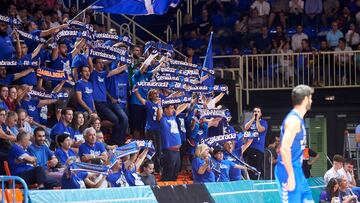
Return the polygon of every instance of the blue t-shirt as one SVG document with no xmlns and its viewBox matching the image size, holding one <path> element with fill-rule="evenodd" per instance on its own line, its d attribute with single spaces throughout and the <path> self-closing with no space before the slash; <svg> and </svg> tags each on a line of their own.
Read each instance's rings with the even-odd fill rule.
<svg viewBox="0 0 360 203">
<path fill-rule="evenodd" d="M 215 168 L 221 173 L 215 172 L 215 180 L 218 182 L 229 182 L 230 180 L 229 173 L 230 169 L 235 167 L 235 163 L 232 162 L 228 160 L 221 160 L 223 161 L 214 160 L 215 166 Z M 241 169 L 236 169 L 239 170 Z"/>
<path fill-rule="evenodd" d="M 146 124 L 145 128 L 146 130 L 157 131 L 160 129 L 160 124 L 158 120 L 157 119 L 157 112 L 159 107 L 160 109 L 159 105 L 152 102 L 148 100 L 146 100 L 145 107 L 147 116 L 146 114 L 147 121 L 146 119 Z"/>
<path fill-rule="evenodd" d="M 15 75 L 13 74 L 7 74 L 5 78 L 0 78 L 0 84 L 8 85 L 12 82 L 14 81 Z"/>
<path fill-rule="evenodd" d="M 93 98 L 93 88 L 92 83 L 84 81 L 84 80 L 81 79 L 76 82 L 76 86 L 75 88 L 77 92 L 81 92 L 82 94 L 82 99 L 91 110 L 94 111 L 95 109 L 94 105 L 93 104 L 94 99 Z M 82 112 L 86 112 L 86 111 L 79 103 L 77 106 L 77 110 Z"/>
<path fill-rule="evenodd" d="M 119 172 L 112 173 L 108 175 L 106 179 L 107 179 L 107 180 L 111 185 L 111 187 L 116 187 L 127 186 L 128 184 L 124 175 L 123 171 L 121 170 L 117 171 Z"/>
<path fill-rule="evenodd" d="M 0 101 L 0 108 L 5 109 L 7 111 L 9 111 L 9 109 L 5 102 L 4 101 Z"/>
<path fill-rule="evenodd" d="M 56 142 L 56 140 L 55 140 L 57 135 L 66 134 L 70 135 L 70 136 L 73 140 L 74 136 L 74 130 L 68 125 L 69 126 L 65 126 L 65 124 L 61 121 L 59 122 L 53 126 L 52 130 L 51 131 L 50 136 L 53 142 Z"/>
<path fill-rule="evenodd" d="M 254 121 L 251 125 L 249 129 L 249 131 L 253 133 L 254 132 L 259 134 L 258 138 L 253 138 L 253 142 L 251 143 L 250 147 L 259 151 L 263 153 L 265 148 L 266 132 L 267 134 L 268 125 L 266 120 L 261 119 L 260 122 L 260 123 L 265 129 L 266 130 L 262 132 L 258 132 L 257 128 L 256 127 L 256 121 Z"/>
<path fill-rule="evenodd" d="M 171 116 L 166 116 L 164 113 L 160 121 L 160 130 L 162 138 L 162 149 L 168 149 L 168 148 L 176 146 L 181 145 L 181 139 L 180 134 L 176 120 L 176 116 L 175 113 Z"/>
<path fill-rule="evenodd" d="M 37 80 L 36 73 L 34 72 L 30 72 L 30 73 L 23 77 L 19 78 L 18 83 L 21 84 L 25 84 L 34 86 L 37 85 Z M 22 60 L 33 60 L 31 59 L 31 54 L 27 54 L 20 59 Z M 32 59 L 35 60 L 37 59 Z"/>
<path fill-rule="evenodd" d="M 66 57 L 64 57 L 59 54 L 58 58 L 54 60 L 51 60 L 51 68 L 57 70 L 61 70 L 65 72 L 70 76 L 72 76 L 71 65 L 72 58 L 72 54 L 70 53 L 68 53 Z M 54 87 L 60 83 L 60 81 L 52 81 L 52 83 L 53 87 Z M 64 87 L 71 87 L 71 85 L 65 82 Z"/>
<path fill-rule="evenodd" d="M 190 135 L 191 137 L 194 141 L 195 142 L 195 146 L 190 146 L 189 149 L 190 150 L 189 152 L 193 155 L 195 152 L 197 146 L 200 142 L 202 139 L 206 139 L 207 138 L 208 130 L 208 123 L 206 122 L 200 124 L 199 122 L 196 122 L 193 130 L 191 130 L 191 134 Z"/>
<path fill-rule="evenodd" d="M 93 95 L 97 95 L 94 97 L 94 101 L 99 102 L 105 102 L 107 101 L 106 96 L 106 87 L 105 82 L 107 74 L 107 73 L 108 72 L 104 71 L 99 72 L 95 70 L 91 73 L 89 81 L 91 81 L 93 88 Z"/>
<path fill-rule="evenodd" d="M 79 68 L 83 66 L 88 66 L 88 55 L 82 54 L 77 54 L 73 59 L 71 65 L 72 68 Z M 79 75 L 80 77 L 80 72 L 78 69 L 78 76 L 80 79 Z"/>
<path fill-rule="evenodd" d="M 99 142 L 97 142 L 93 145 L 95 146 L 91 146 L 86 142 L 79 146 L 79 150 L 78 154 L 80 158 L 84 155 L 95 155 L 99 156 L 100 155 L 104 152 L 106 152 L 106 150 L 103 143 Z"/>
<path fill-rule="evenodd" d="M 15 59 L 16 55 L 16 51 L 12 43 L 12 37 L 11 37 L 8 35 L 4 36 L 0 36 L 0 51 L 1 49 L 0 56 L 0 60 L 8 60 Z"/>
<path fill-rule="evenodd" d="M 151 77 L 152 77 L 152 73 L 150 72 L 149 71 L 144 74 L 141 74 L 140 70 L 136 70 L 133 76 L 132 77 L 132 81 L 134 85 L 138 83 L 136 82 L 146 81 L 150 81 Z M 147 98 L 148 90 L 148 88 L 144 88 L 140 87 L 142 88 L 138 88 L 138 91 L 142 98 Z M 136 94 L 132 94 L 130 102 L 131 104 L 142 105 L 140 101 L 139 101 L 135 95 Z"/>
<path fill-rule="evenodd" d="M 19 164 L 18 160 L 21 160 L 23 155 L 29 155 L 29 153 L 20 146 L 17 144 L 13 144 L 9 152 L 8 159 L 8 161 L 12 176 L 13 175 L 18 175 L 26 171 L 33 169 L 33 165 L 25 162 L 26 161 L 21 161 Z"/>
<path fill-rule="evenodd" d="M 45 144 L 40 146 L 36 146 L 33 144 L 31 144 L 28 149 L 29 154 L 36 157 L 37 161 L 37 165 L 41 166 L 45 169 L 47 169 L 47 161 L 51 159 L 52 156 L 54 156 L 53 152 L 50 151 L 50 150 Z"/>
<path fill-rule="evenodd" d="M 39 42 L 25 38 L 24 40 L 26 45 L 27 45 L 28 49 L 28 53 L 32 53 L 36 48 L 38 46 Z M 35 37 L 40 37 L 41 31 L 42 30 L 34 30 L 29 33 L 29 34 L 33 35 Z"/>
<path fill-rule="evenodd" d="M 29 117 L 32 117 L 34 121 L 40 123 L 41 119 L 40 118 L 40 108 L 38 108 L 39 100 L 37 99 L 32 98 L 29 100 L 24 100 L 24 98 L 21 102 L 21 108 L 25 109 L 27 112 Z"/>
<path fill-rule="evenodd" d="M 187 133 L 186 126 L 186 113 L 184 112 L 180 113 L 176 118 L 176 119 L 178 126 L 181 138 L 181 141 L 184 142 L 186 141 L 186 131 Z"/>
<path fill-rule="evenodd" d="M 211 137 L 220 135 L 224 134 L 224 129 L 227 125 L 227 123 L 226 119 L 222 119 L 221 121 L 220 119 L 218 126 L 216 127 L 214 126 L 209 128 L 208 131 L 208 137 Z"/>
<path fill-rule="evenodd" d="M 85 172 L 80 171 L 76 173 L 77 174 L 72 173 L 69 179 L 67 178 L 65 172 L 62 177 L 61 184 L 62 189 L 84 189 L 84 185 L 86 189 L 86 187 L 84 181 L 87 178 L 88 174 L 89 173 Z"/>
<path fill-rule="evenodd" d="M 71 148 L 66 152 L 61 148 L 57 148 L 54 153 L 57 158 L 61 164 L 61 165 L 65 165 L 67 160 L 68 160 L 69 157 L 73 157 L 77 155 L 76 154 Z"/>
<path fill-rule="evenodd" d="M 128 69 L 125 70 L 119 74 L 114 75 L 106 79 L 106 87 L 109 94 L 115 99 L 119 101 L 121 106 L 125 109 L 127 102 L 128 89 L 129 81 L 129 76 Z M 117 68 L 117 66 L 115 62 L 114 62 L 110 65 L 110 69 L 112 70 Z"/>
<path fill-rule="evenodd" d="M 229 174 L 230 180 L 231 181 L 235 181 L 240 180 L 242 179 L 241 170 L 236 168 L 230 168 Z M 236 164 L 240 164 L 240 162 L 228 153 L 229 152 L 224 151 L 224 160 L 228 160 Z M 232 153 L 236 158 L 241 159 L 241 146 L 240 149 L 236 148 L 234 149 Z"/>
<path fill-rule="evenodd" d="M 213 171 L 208 172 L 208 170 L 205 170 L 204 174 L 201 175 L 199 174 L 198 173 L 199 168 L 205 163 L 205 160 L 202 159 L 197 157 L 198 158 L 193 159 L 192 163 L 193 179 L 195 183 L 216 182 L 215 181 L 215 176 Z"/>
<path fill-rule="evenodd" d="M 301 117 L 296 111 L 293 110 L 288 113 L 283 122 L 281 128 L 280 141 L 281 143 L 283 138 L 284 132 L 284 127 L 287 119 L 291 116 L 295 116 L 299 119 L 301 124 L 300 131 L 296 135 L 293 141 L 291 148 L 291 153 L 292 163 L 293 167 L 302 170 L 303 154 L 306 144 L 306 131 L 304 121 Z M 278 156 L 278 160 L 277 165 L 284 167 L 284 166 L 282 162 L 282 158 L 280 154 Z"/>
</svg>

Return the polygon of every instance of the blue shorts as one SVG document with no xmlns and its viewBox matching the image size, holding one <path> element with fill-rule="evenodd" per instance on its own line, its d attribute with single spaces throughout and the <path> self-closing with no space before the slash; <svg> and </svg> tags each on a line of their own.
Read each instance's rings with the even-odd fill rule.
<svg viewBox="0 0 360 203">
<path fill-rule="evenodd" d="M 285 189 L 286 187 L 288 176 L 284 166 L 282 165 L 277 164 L 275 168 L 275 175 L 278 185 L 279 192 L 281 200 L 282 203 L 314 203 L 311 190 L 310 189 L 307 180 L 304 175 L 302 168 L 294 168 L 295 180 L 295 188 L 293 191 L 289 192 Z"/>
</svg>

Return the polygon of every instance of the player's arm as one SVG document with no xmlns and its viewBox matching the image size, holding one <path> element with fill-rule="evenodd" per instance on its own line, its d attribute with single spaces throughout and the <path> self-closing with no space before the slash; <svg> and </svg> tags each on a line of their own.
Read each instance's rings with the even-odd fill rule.
<svg viewBox="0 0 360 203">
<path fill-rule="evenodd" d="M 300 128 L 300 123 L 299 119 L 294 116 L 290 116 L 285 123 L 284 130 L 284 134 L 282 140 L 280 151 L 281 156 L 287 173 L 288 175 L 288 190 L 291 191 L 295 188 L 295 184 L 294 170 L 292 164 L 291 147 L 293 143 L 295 137 L 298 132 L 299 132 Z"/>
</svg>

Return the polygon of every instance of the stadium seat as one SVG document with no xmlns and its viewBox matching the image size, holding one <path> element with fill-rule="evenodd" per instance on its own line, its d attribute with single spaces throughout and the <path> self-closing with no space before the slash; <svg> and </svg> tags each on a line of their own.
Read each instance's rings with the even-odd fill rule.
<svg viewBox="0 0 360 203">
<path fill-rule="evenodd" d="M 10 202 L 14 203 L 22 203 L 24 199 L 22 191 L 19 189 L 11 190 L 13 189 L 6 189 L 5 192 L 6 199 Z M 13 201 L 14 199 L 13 199 L 15 196 L 15 202 Z"/>
<path fill-rule="evenodd" d="M 229 16 L 225 19 L 225 25 L 228 26 L 233 27 L 235 24 L 238 19 L 239 21 L 239 15 L 233 14 Z"/>
<path fill-rule="evenodd" d="M 224 26 L 225 25 L 225 21 L 223 16 L 221 15 L 215 15 L 211 17 L 211 21 L 213 26 L 216 28 L 220 28 Z"/>
<path fill-rule="evenodd" d="M 4 166 L 5 172 L 7 176 L 11 176 L 11 174 L 9 166 L 7 161 L 4 161 Z M 34 185 L 29 185 L 28 188 L 33 189 L 38 189 L 38 185 L 36 184 L 32 184 Z M 23 188 L 22 184 L 18 183 L 16 183 L 15 186 L 17 188 Z M 9 185 L 12 185 L 12 180 L 10 180 L 8 181 Z"/>
</svg>

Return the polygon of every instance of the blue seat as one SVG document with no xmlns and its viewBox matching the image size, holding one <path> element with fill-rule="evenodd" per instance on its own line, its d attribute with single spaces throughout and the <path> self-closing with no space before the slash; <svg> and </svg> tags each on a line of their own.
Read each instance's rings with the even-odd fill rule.
<svg viewBox="0 0 360 203">
<path fill-rule="evenodd" d="M 238 19 L 239 21 L 239 15 L 233 14 L 229 16 L 228 16 L 225 21 L 225 25 L 228 26 L 233 27 L 235 24 Z"/>
<path fill-rule="evenodd" d="M 243 48 L 241 51 L 242 55 L 248 55 L 252 54 L 252 50 L 249 48 Z"/>
<path fill-rule="evenodd" d="M 225 25 L 225 21 L 223 16 L 221 15 L 214 15 L 211 17 L 211 21 L 214 27 L 216 28 L 220 28 L 224 26 Z"/>
<path fill-rule="evenodd" d="M 308 37 L 310 40 L 314 40 L 316 38 L 317 34 L 317 33 L 315 29 L 311 27 L 306 27 L 308 28 L 304 28 L 304 32 Z"/>
</svg>

